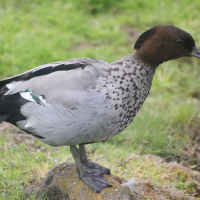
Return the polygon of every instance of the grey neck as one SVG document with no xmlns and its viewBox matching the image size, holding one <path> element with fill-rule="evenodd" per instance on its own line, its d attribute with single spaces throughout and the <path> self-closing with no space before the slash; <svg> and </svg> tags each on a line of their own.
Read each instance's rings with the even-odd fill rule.
<svg viewBox="0 0 200 200">
<path fill-rule="evenodd" d="M 121 124 L 120 131 L 127 127 L 134 118 L 138 112 L 145 100 L 150 90 L 153 78 L 155 71 L 155 66 L 149 65 L 138 58 L 136 53 L 133 53 L 110 64 L 112 69 L 111 74 L 115 83 L 115 88 L 110 87 L 111 92 L 113 90 L 114 94 L 112 94 L 112 99 L 115 99 L 115 108 L 118 112 L 121 119 Z M 116 98 L 120 100 L 118 102 L 116 105 Z"/>
</svg>

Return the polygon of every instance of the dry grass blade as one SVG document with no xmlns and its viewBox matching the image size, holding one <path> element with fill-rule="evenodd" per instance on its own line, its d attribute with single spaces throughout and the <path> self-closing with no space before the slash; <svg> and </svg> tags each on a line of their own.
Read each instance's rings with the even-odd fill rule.
<svg viewBox="0 0 200 200">
<path fill-rule="evenodd" d="M 112 151 L 108 152 L 108 153 L 103 155 L 101 154 L 93 159 L 92 158 L 93 162 L 95 162 L 100 159 L 101 159 L 106 156 L 110 154 Z"/>
<path fill-rule="evenodd" d="M 173 156 L 169 156 L 165 158 L 164 159 L 159 161 L 154 164 L 144 167 L 140 167 L 140 169 L 148 168 L 154 166 L 155 166 L 163 162 L 163 160 L 165 160 Z"/>
<path fill-rule="evenodd" d="M 119 164 L 118 162 L 118 166 L 121 166 L 127 163 L 135 157 L 141 153 L 143 146 L 141 146 L 139 150 L 136 154 L 134 154 L 128 158 L 124 160 L 123 158 Z"/>
</svg>

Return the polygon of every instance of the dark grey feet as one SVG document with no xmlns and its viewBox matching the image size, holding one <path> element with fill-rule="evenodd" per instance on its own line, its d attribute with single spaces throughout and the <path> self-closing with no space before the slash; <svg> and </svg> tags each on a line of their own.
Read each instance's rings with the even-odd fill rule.
<svg viewBox="0 0 200 200">
<path fill-rule="evenodd" d="M 85 171 L 90 174 L 106 174 L 110 175 L 111 174 L 109 169 L 102 166 L 96 163 L 88 161 L 86 152 L 85 147 L 85 145 L 79 145 L 80 155 L 80 159 Z"/>
<path fill-rule="evenodd" d="M 107 174 L 110 175 L 110 170 L 100 165 L 93 162 L 91 162 L 87 160 L 87 156 L 84 145 L 79 145 L 79 149 L 74 145 L 75 146 L 70 146 L 70 149 L 77 166 L 80 179 L 82 180 L 91 188 L 96 192 L 101 192 L 102 189 L 106 187 L 111 187 L 113 186 L 109 184 L 104 177 L 103 174 Z"/>
<path fill-rule="evenodd" d="M 103 188 L 108 187 L 112 187 L 112 185 L 110 185 L 104 177 L 103 174 L 88 174 L 87 173 L 83 174 L 80 178 L 81 179 L 91 188 L 96 192 L 99 193 L 101 192 Z"/>
<path fill-rule="evenodd" d="M 90 174 L 104 174 L 111 175 L 110 171 L 109 169 L 102 166 L 96 163 L 92 162 L 91 162 L 87 160 L 88 161 L 82 161 L 83 166 L 86 172 Z"/>
</svg>

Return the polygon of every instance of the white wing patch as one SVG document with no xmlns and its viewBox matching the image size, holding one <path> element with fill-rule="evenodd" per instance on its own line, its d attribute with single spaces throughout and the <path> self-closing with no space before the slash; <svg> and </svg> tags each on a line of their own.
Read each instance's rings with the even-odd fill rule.
<svg viewBox="0 0 200 200">
<path fill-rule="evenodd" d="M 28 88 L 26 91 L 22 92 L 20 92 L 20 94 L 23 98 L 32 102 L 36 102 L 38 104 L 43 105 L 47 104 L 47 102 L 44 96 L 42 95 L 38 97 L 32 94 L 30 90 Z"/>
<path fill-rule="evenodd" d="M 10 89 L 14 86 L 11 84 L 6 84 L 6 86 L 9 90 Z"/>
<path fill-rule="evenodd" d="M 35 101 L 31 95 L 30 92 L 20 92 L 20 94 L 23 98 L 33 102 L 35 102 Z"/>
</svg>

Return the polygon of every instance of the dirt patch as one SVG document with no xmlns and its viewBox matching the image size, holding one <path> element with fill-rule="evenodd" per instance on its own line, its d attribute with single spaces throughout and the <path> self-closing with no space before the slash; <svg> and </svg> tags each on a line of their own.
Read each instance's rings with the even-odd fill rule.
<svg viewBox="0 0 200 200">
<path fill-rule="evenodd" d="M 4 122 L 0 124 L 0 136 L 1 134 L 5 134 L 20 133 L 25 134 L 25 133 L 16 127 L 8 123 Z"/>
</svg>

